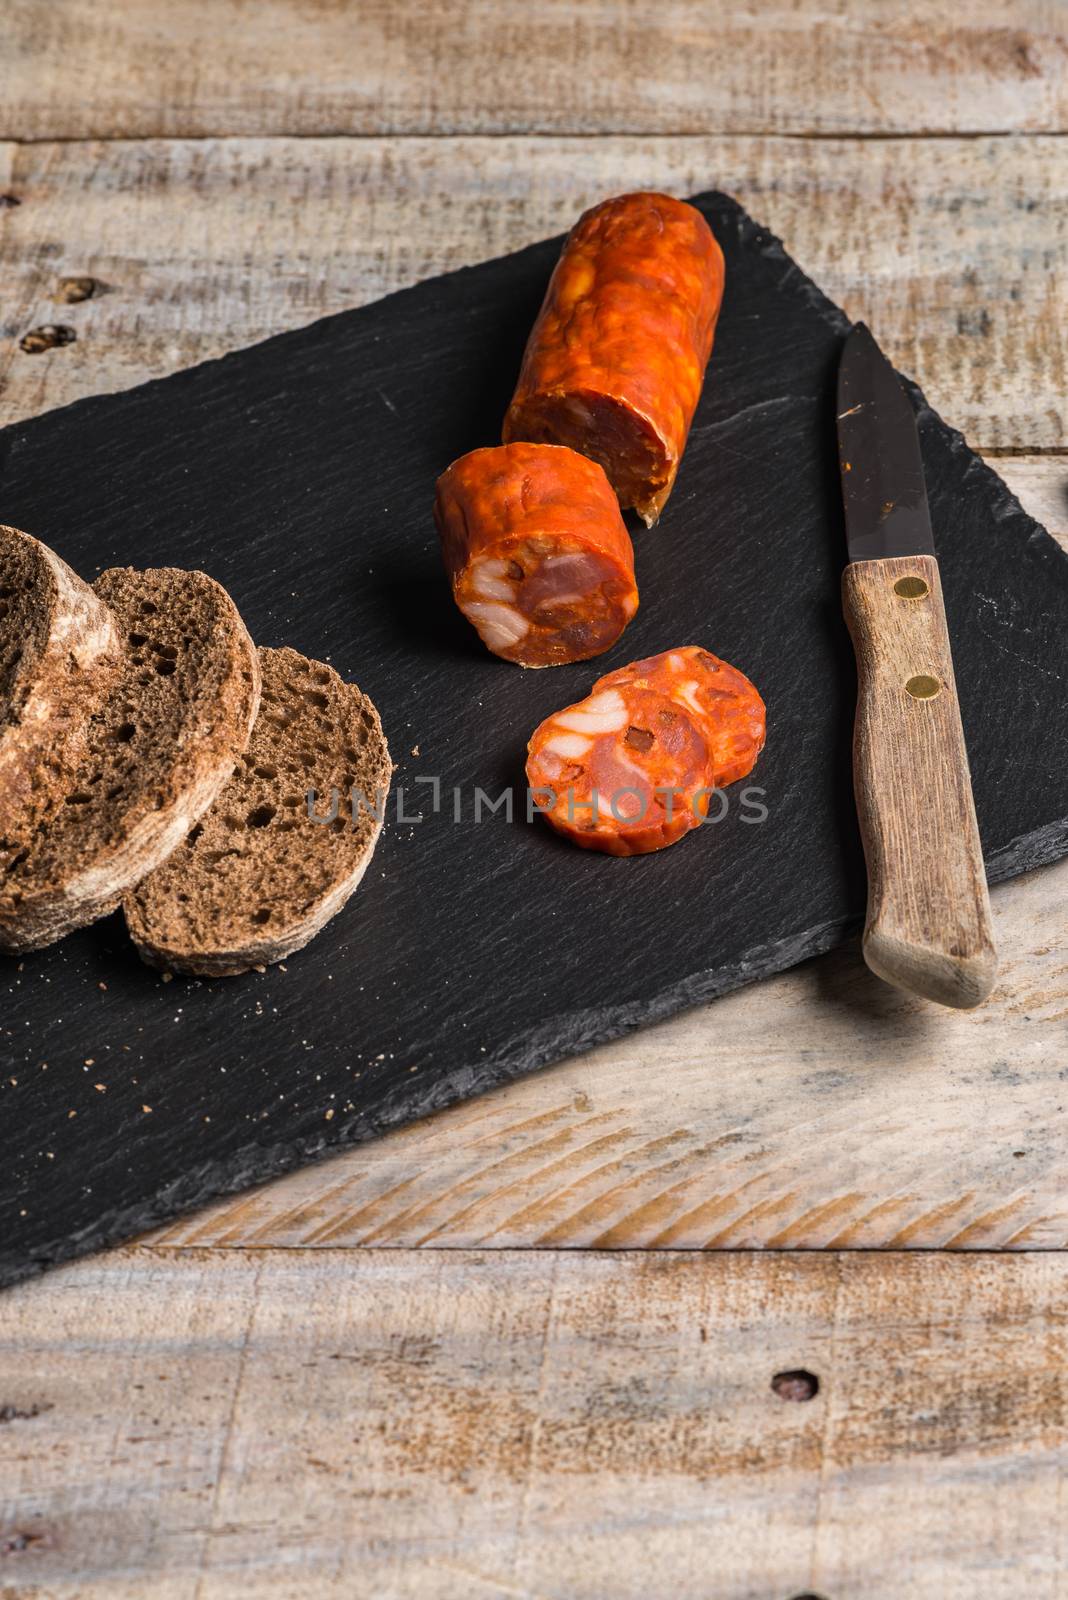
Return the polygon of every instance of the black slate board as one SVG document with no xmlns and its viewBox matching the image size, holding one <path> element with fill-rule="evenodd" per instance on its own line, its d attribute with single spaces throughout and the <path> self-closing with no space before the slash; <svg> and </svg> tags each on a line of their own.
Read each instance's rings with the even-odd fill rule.
<svg viewBox="0 0 1068 1600">
<path fill-rule="evenodd" d="M 117 916 L 21 963 L 0 959 L 0 1283 L 115 1239 L 203 1202 L 830 948 L 856 927 L 866 892 L 849 779 L 854 668 L 838 600 L 844 545 L 835 461 L 833 381 L 846 321 L 766 232 L 725 196 L 699 199 L 726 252 L 728 289 L 708 381 L 675 493 L 659 528 L 636 534 L 642 609 L 623 640 L 600 662 L 528 674 L 487 657 L 448 599 L 429 513 L 435 476 L 454 455 L 496 438 L 523 344 L 558 252 L 558 239 L 446 277 L 128 393 L 86 401 L 0 433 L 0 519 L 39 534 L 87 577 L 112 564 L 201 566 L 228 585 L 258 643 L 290 643 L 355 678 L 380 706 L 412 825 L 392 818 L 362 890 L 313 946 L 279 969 L 233 981 L 164 983 L 135 959 Z M 1068 674 L 1068 559 L 915 391 L 982 835 L 993 879 L 1061 856 L 1068 846 L 1064 687 Z M 624 661 L 682 642 L 702 642 L 751 674 L 769 703 L 769 745 L 754 776 L 766 822 L 732 790 L 727 818 L 660 856 L 624 862 L 572 850 L 539 822 L 473 817 L 474 789 L 521 788 L 524 739 L 544 714 L 584 693 L 595 676 Z M 434 816 L 416 775 L 440 777 L 444 809 Z"/>
</svg>

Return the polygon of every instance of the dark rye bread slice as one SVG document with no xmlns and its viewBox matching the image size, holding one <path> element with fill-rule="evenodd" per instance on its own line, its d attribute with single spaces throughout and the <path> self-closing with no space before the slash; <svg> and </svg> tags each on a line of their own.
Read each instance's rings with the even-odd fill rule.
<svg viewBox="0 0 1068 1600">
<path fill-rule="evenodd" d="M 0 948 L 19 953 L 46 945 L 115 908 L 126 890 L 166 859 L 216 797 L 246 746 L 259 704 L 259 659 L 235 606 L 223 587 L 202 573 L 163 568 L 145 571 L 112 568 L 95 581 L 94 591 L 115 615 L 125 647 L 120 673 L 105 704 L 90 719 L 82 759 L 58 808 L 0 875 Z"/>
<path fill-rule="evenodd" d="M 343 906 L 366 872 L 380 829 L 393 768 L 379 717 L 370 699 L 327 666 L 287 649 L 260 649 L 263 688 L 260 712 L 248 747 L 231 780 L 181 848 L 124 898 L 127 925 L 143 959 L 155 967 L 193 975 L 225 977 L 283 959 L 305 945 Z M 336 817 L 324 823 L 309 815 L 308 793 L 315 790 L 315 812 L 327 818 L 333 810 L 331 791 L 337 790 Z"/>
<path fill-rule="evenodd" d="M 0 525 L 0 873 L 32 836 L 35 828 L 61 804 L 72 767 L 77 763 L 90 715 L 99 708 L 116 679 L 122 653 L 117 628 L 108 606 L 48 547 L 17 529 Z"/>
</svg>

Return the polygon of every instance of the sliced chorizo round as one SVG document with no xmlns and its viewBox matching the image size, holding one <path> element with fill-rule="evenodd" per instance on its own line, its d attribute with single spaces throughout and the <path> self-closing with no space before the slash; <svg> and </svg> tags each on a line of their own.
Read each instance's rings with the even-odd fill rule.
<svg viewBox="0 0 1068 1600">
<path fill-rule="evenodd" d="M 526 347 L 517 386 L 504 423 L 504 440 L 533 440 L 571 446 L 602 464 L 622 506 L 636 508 L 648 527 L 657 521 L 673 487 L 710 357 L 723 290 L 724 255 L 702 214 L 693 206 L 663 194 L 639 192 L 608 199 L 585 213 L 569 234 Z"/>
<path fill-rule="evenodd" d="M 655 690 L 632 684 L 596 690 L 589 697 L 550 716 L 536 729 L 529 742 L 526 772 L 532 803 L 555 829 L 579 846 L 619 856 L 641 855 L 671 845 L 704 820 L 715 779 L 710 747 L 695 718 L 680 703 Z"/>
<path fill-rule="evenodd" d="M 766 707 L 754 684 L 739 670 L 698 645 L 681 647 L 627 665 L 603 677 L 594 685 L 594 693 L 614 687 L 639 686 L 661 692 L 685 708 L 698 719 L 712 751 L 716 786 L 722 788 L 748 775 L 763 748 L 766 735 Z"/>
<path fill-rule="evenodd" d="M 455 600 L 491 652 L 526 667 L 543 667 L 586 659 L 607 650 L 618 638 L 638 607 L 632 544 L 606 475 L 598 464 L 562 446 L 522 442 L 475 450 L 455 461 L 438 480 L 434 515 Z"/>
</svg>

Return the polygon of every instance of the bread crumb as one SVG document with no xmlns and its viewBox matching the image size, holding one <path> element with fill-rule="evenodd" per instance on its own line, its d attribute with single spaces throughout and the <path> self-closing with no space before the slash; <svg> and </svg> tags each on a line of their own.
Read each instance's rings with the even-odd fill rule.
<svg viewBox="0 0 1068 1600">
<path fill-rule="evenodd" d="M 331 1120 L 334 1116 L 334 1109 L 330 1108 L 325 1113 L 325 1120 Z"/>
<path fill-rule="evenodd" d="M 420 748 L 418 744 L 417 744 L 412 747 L 411 752 L 412 757 L 418 757 L 420 754 Z"/>
<path fill-rule="evenodd" d="M 261 974 L 266 973 L 266 966 L 260 962 L 254 965 L 253 970 Z"/>
<path fill-rule="evenodd" d="M 170 983 L 173 979 L 173 973 L 166 971 L 161 974 L 161 978 L 164 983 Z"/>
<path fill-rule="evenodd" d="M 143 1113 L 150 1114 L 152 1111 L 152 1107 L 146 1104 L 142 1104 L 141 1108 Z"/>
<path fill-rule="evenodd" d="M 98 989 L 102 991 L 106 992 L 108 987 L 106 982 L 100 981 L 98 984 Z"/>
<path fill-rule="evenodd" d="M 102 1093 L 106 1092 L 106 1085 L 102 1083 L 94 1083 L 94 1089 Z"/>
<path fill-rule="evenodd" d="M 95 1058 L 85 1058 L 84 1063 L 85 1067 L 90 1067 L 95 1064 Z"/>
</svg>

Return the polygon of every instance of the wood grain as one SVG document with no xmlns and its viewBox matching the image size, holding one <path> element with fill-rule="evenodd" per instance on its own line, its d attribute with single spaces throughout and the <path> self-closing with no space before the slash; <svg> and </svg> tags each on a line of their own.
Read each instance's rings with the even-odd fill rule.
<svg viewBox="0 0 1068 1600">
<path fill-rule="evenodd" d="M 0 189 L 22 203 L 0 208 L 0 423 L 25 417 L 85 395 L 124 388 L 390 292 L 429 275 L 497 255 L 566 228 L 585 205 L 614 191 L 651 184 L 681 195 L 719 185 L 784 238 L 790 252 L 851 315 L 867 320 L 896 364 L 923 384 L 932 403 L 979 448 L 1041 451 L 1064 448 L 1068 358 L 1068 169 L 1062 141 L 1048 138 L 882 141 L 737 138 L 552 139 L 254 140 L 0 146 Z M 74 329 L 76 341 L 34 355 L 19 345 L 34 328 L 58 323 Z M 80 304 L 57 299 L 64 279 L 96 278 L 101 290 Z"/>
<path fill-rule="evenodd" d="M 867 970 L 856 947 L 838 952 L 394 1133 L 343 1156 L 209 1208 L 151 1237 L 169 1245 L 234 1249 L 356 1246 L 488 1247 L 1061 1249 L 1068 1247 L 1068 1108 L 1063 1091 L 1065 1022 L 1068 1017 L 1068 862 L 994 890 L 995 932 L 1003 958 L 995 994 L 975 1013 L 940 1012 L 883 984 Z"/>
<path fill-rule="evenodd" d="M 855 796 L 868 873 L 868 903 L 862 946 L 867 964 L 880 978 L 944 1005 L 965 1008 L 980 1004 L 990 992 L 996 969 L 989 900 L 937 560 L 931 555 L 851 562 L 843 572 L 843 609 L 857 655 L 858 685 L 854 748 Z M 902 585 L 919 586 L 920 594 L 898 592 Z"/>
<path fill-rule="evenodd" d="M 220 1600 L 237 1595 L 286 1600 L 510 1600 L 639 1600 L 651 1591 L 674 1600 L 810 1594 L 883 1600 L 1052 1600 L 1063 1591 L 1063 1525 L 1057 1499 L 1068 1456 L 1063 1378 L 1068 1261 L 1063 1258 L 562 1255 L 378 1252 L 183 1258 L 141 1249 L 77 1264 L 0 1301 L 0 1592 L 14 1600 Z M 774 1374 L 801 1367 L 820 1380 L 812 1401 L 785 1401 L 771 1388 Z"/>
<path fill-rule="evenodd" d="M 1032 516 L 1051 531 L 1068 548 L 1068 457 L 1063 455 L 1033 456 L 1024 454 L 1017 456 L 997 456 L 990 458 L 990 464 L 1003 478 Z"/>
<path fill-rule="evenodd" d="M 257 134 L 507 133 L 515 131 L 677 133 L 795 132 L 1058 131 L 1068 126 L 1068 29 L 1058 0 L 1017 0 L 1010 11 L 993 1 L 830 0 L 817 9 L 803 0 L 734 10 L 690 0 L 634 0 L 622 7 L 547 0 L 535 8 L 518 0 L 363 0 L 357 7 L 326 0 L 185 0 L 179 7 L 162 0 L 52 0 L 7 0 L 4 17 L 5 47 L 0 59 L 0 135 L 22 139 Z"/>
<path fill-rule="evenodd" d="M 980 1245 L 1039 1250 L 1068 1247 L 1063 1045 L 1068 1006 L 1068 863 L 994 893 L 1004 964 L 994 999 L 977 1013 L 938 1017 L 880 985 L 847 950 L 218 1208 L 171 1231 L 175 1251 L 143 1246 L 66 1269 L 0 1298 L 0 1600 L 354 1600 L 455 1600 L 456 1595 L 620 1600 L 651 1587 L 676 1597 L 1054 1600 L 1064 1589 L 1063 1255 L 975 1255 Z M 1064 424 L 1065 166 L 1060 141 L 909 138 L 980 129 L 1056 133 L 1068 127 L 1064 7 L 1054 2 L 796 0 L 714 16 L 697 0 L 633 0 L 624 8 L 468 0 L 337 5 L 331 0 L 124 0 L 8 0 L 0 62 L 0 135 L 26 140 L 152 135 L 155 143 L 1 147 L 0 228 L 0 421 L 142 381 L 564 227 L 580 205 L 620 187 L 731 188 L 927 390 L 933 403 L 987 450 L 1033 452 L 996 465 L 1039 520 L 1068 532 L 1068 462 Z M 972 1255 L 817 1256 L 299 1250 L 294 1245 L 498 1243 L 928 1245 Z M 821 1396 L 804 1406 L 777 1400 L 768 1374 L 802 1364 L 822 1376 Z M 526 132 L 539 138 L 267 138 L 261 135 Z M 17 346 L 35 326 L 73 326 L 78 342 L 31 356 Z M 92 273 L 99 284 L 89 301 L 64 301 L 61 280 Z M 905 135 L 901 143 L 831 137 L 849 132 Z"/>
</svg>

